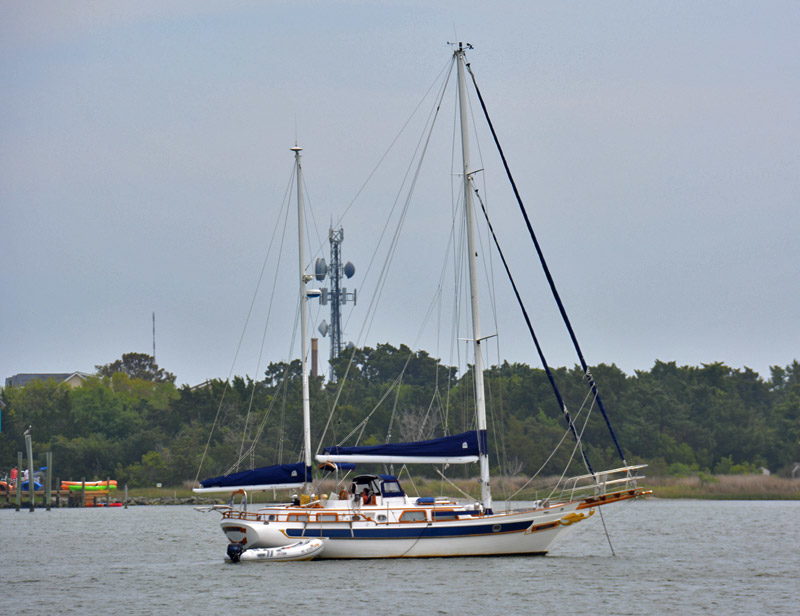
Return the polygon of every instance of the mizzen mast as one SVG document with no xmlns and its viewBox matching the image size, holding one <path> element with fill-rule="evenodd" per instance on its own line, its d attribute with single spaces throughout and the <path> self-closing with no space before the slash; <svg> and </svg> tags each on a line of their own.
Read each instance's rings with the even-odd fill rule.
<svg viewBox="0 0 800 616">
<path fill-rule="evenodd" d="M 307 317 L 307 307 L 308 299 L 306 289 L 306 285 L 313 277 L 305 272 L 305 226 L 301 155 L 302 148 L 296 145 L 290 149 L 294 152 L 297 187 L 298 254 L 299 278 L 300 324 L 302 387 L 303 432 L 304 442 L 304 458 L 306 469 L 306 476 L 310 474 L 311 462 L 310 409 L 310 398 L 307 359 L 308 352 Z M 304 489 L 308 489 L 307 482 Z"/>
</svg>

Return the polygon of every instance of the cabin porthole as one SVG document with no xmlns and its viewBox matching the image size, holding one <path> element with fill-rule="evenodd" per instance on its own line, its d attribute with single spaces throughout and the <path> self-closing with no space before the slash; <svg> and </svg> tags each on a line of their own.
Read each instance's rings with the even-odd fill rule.
<svg viewBox="0 0 800 616">
<path fill-rule="evenodd" d="M 387 519 L 386 515 L 380 514 L 377 517 L 377 521 L 380 522 L 385 522 Z"/>
<path fill-rule="evenodd" d="M 500 532 L 500 531 L 502 527 L 500 524 L 496 524 L 492 526 L 492 532 Z"/>
</svg>

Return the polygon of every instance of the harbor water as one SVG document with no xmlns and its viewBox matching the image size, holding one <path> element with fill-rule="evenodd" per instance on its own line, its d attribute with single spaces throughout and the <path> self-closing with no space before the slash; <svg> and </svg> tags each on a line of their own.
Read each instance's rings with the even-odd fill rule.
<svg viewBox="0 0 800 616">
<path fill-rule="evenodd" d="M 604 515 L 573 526 L 546 557 L 512 557 L 229 564 L 224 559 L 226 541 L 218 526 L 219 514 L 199 512 L 188 506 L 143 506 L 120 509 L 0 510 L 0 575 L 4 614 L 177 614 L 262 614 L 266 613 L 351 615 L 522 614 L 585 613 L 610 614 L 769 614 L 773 616 L 800 613 L 800 501 L 704 501 L 652 499 L 603 508 Z M 602 528 L 605 521 L 615 556 Z"/>
</svg>

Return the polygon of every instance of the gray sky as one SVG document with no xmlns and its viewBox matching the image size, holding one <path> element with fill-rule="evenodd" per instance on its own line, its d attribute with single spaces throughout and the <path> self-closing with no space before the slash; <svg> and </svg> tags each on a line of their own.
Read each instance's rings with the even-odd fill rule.
<svg viewBox="0 0 800 616">
<path fill-rule="evenodd" d="M 650 368 L 656 359 L 695 365 L 716 360 L 762 373 L 799 357 L 800 275 L 800 5 L 796 2 L 500 2 L 0 2 L 0 289 L 0 377 L 22 372 L 90 371 L 131 351 L 151 352 L 151 312 L 157 312 L 157 361 L 184 383 L 256 371 L 262 326 L 254 319 L 236 364 L 234 356 L 264 254 L 288 182 L 295 137 L 304 147 L 306 183 L 320 234 L 340 216 L 448 58 L 447 40 L 466 40 L 476 46 L 470 58 L 589 363 L 614 362 L 627 372 Z M 388 287 L 365 342 L 414 343 L 442 357 L 448 355 L 429 334 L 418 338 L 416 309 L 426 309 L 448 230 L 434 232 L 436 200 L 425 179 L 394 261 L 399 275 Z M 347 325 L 348 339 L 356 339 L 371 294 L 367 272 L 379 227 L 395 197 L 402 166 L 378 174 L 345 218 L 345 258 L 356 262 L 360 300 Z M 563 330 L 548 315 L 533 280 L 524 282 L 552 365 L 574 364 Z M 268 339 L 262 363 L 285 358 L 292 311 L 282 306 L 276 319 L 284 334 Z M 504 358 L 538 365 L 527 339 L 512 328 L 500 347 Z M 488 189 L 492 208 L 511 208 L 496 221 L 509 232 L 520 225 L 512 202 Z M 523 238 L 510 238 L 510 254 L 523 269 L 534 255 Z M 483 139 L 480 152 L 494 160 L 491 144 Z M 285 256 L 287 268 L 295 268 L 293 247 Z M 261 298 L 255 312 L 267 311 Z"/>
</svg>

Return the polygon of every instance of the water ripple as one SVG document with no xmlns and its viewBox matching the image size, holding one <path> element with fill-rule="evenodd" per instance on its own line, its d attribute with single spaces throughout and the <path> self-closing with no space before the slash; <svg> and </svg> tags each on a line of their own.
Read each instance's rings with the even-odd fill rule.
<svg viewBox="0 0 800 616">
<path fill-rule="evenodd" d="M 228 564 L 224 562 L 225 541 L 213 517 L 200 515 L 189 507 L 137 507 L 121 511 L 63 509 L 24 515 L 10 510 L 0 510 L 3 531 L 2 576 L 4 587 L 4 612 L 30 614 L 53 612 L 61 614 L 106 613 L 111 605 L 124 614 L 201 612 L 230 614 L 323 612 L 333 615 L 362 616 L 391 611 L 402 616 L 425 614 L 594 612 L 625 615 L 769 613 L 773 616 L 796 614 L 796 571 L 800 570 L 800 528 L 784 521 L 800 518 L 800 502 L 729 502 L 652 500 L 610 508 L 605 517 L 617 555 L 612 556 L 597 519 L 575 526 L 548 557 L 471 558 Z"/>
</svg>

